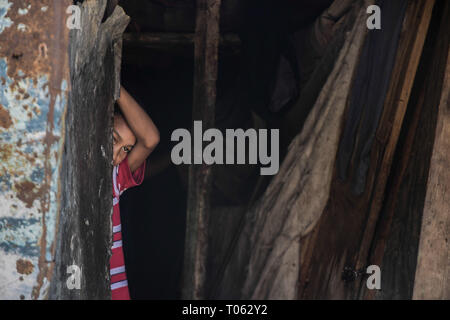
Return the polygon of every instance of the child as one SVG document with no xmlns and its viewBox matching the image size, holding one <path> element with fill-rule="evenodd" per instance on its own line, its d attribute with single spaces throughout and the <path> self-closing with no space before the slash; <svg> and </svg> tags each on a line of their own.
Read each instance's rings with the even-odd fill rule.
<svg viewBox="0 0 450 320">
<path fill-rule="evenodd" d="M 123 255 L 119 201 L 120 195 L 127 189 L 141 184 L 144 178 L 146 159 L 159 142 L 159 132 L 155 125 L 148 115 L 122 86 L 120 93 L 120 97 L 117 102 L 120 108 L 120 112 L 115 112 L 114 119 L 113 142 L 113 163 L 114 167 L 113 172 L 113 238 L 112 255 L 110 261 L 111 287 L 112 300 L 128 300 L 130 299 Z"/>
</svg>

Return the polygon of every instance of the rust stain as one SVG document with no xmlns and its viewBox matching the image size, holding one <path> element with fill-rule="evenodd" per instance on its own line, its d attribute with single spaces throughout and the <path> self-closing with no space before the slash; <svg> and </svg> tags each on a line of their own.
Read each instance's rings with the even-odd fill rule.
<svg viewBox="0 0 450 320">
<path fill-rule="evenodd" d="M 64 1 L 58 0 L 46 0 L 50 3 L 52 19 L 49 20 L 48 30 L 52 30 L 52 36 L 49 41 L 40 43 L 39 48 L 43 58 L 47 60 L 50 56 L 50 79 L 49 84 L 50 100 L 47 124 L 46 135 L 44 139 L 45 148 L 44 153 L 45 159 L 45 182 L 43 185 L 43 190 L 50 190 L 50 185 L 52 170 L 50 159 L 50 152 L 52 144 L 60 137 L 53 136 L 54 120 L 54 109 L 57 96 L 60 90 L 63 79 L 69 79 L 68 56 L 68 30 L 65 25 L 67 5 L 73 2 L 68 0 Z M 46 261 L 47 239 L 46 211 L 48 212 L 50 205 L 49 192 L 44 192 L 41 197 L 42 221 L 42 233 L 40 246 L 39 269 L 39 273 L 37 279 L 37 284 L 33 289 L 32 295 L 34 299 L 38 298 L 45 277 L 50 281 L 52 274 L 53 265 Z M 54 247 L 50 248 L 52 255 L 54 255 Z M 68 87 L 71 84 L 67 83 Z"/>
<path fill-rule="evenodd" d="M 42 188 L 37 190 L 36 191 L 36 186 L 33 182 L 29 181 L 23 181 L 25 182 L 17 183 L 14 185 L 17 191 L 17 194 L 16 192 L 18 198 L 25 203 L 27 208 L 31 208 L 33 204 L 34 201 L 42 196 Z"/>
<path fill-rule="evenodd" d="M 52 132 L 48 132 L 44 138 L 43 139 L 43 140 L 46 145 L 50 150 L 50 146 L 56 142 L 59 141 L 60 137 L 61 136 L 55 136 Z"/>
<path fill-rule="evenodd" d="M 32 298 L 38 300 L 45 277 L 50 281 L 53 266 L 46 261 L 47 243 L 47 235 L 46 216 L 50 208 L 50 186 L 52 175 L 51 155 L 50 151 L 52 146 L 60 138 L 53 134 L 54 124 L 54 112 L 56 100 L 59 94 L 66 94 L 61 92 L 62 81 L 67 79 L 67 90 L 70 90 L 68 59 L 68 30 L 65 25 L 66 17 L 66 8 L 72 4 L 72 0 L 42 0 L 38 1 L 23 0 L 19 1 L 13 1 L 7 15 L 14 23 L 10 27 L 3 29 L 2 38 L 9 46 L 0 46 L 0 58 L 6 58 L 8 62 L 8 75 L 13 81 L 10 86 L 12 91 L 19 91 L 20 88 L 18 84 L 20 80 L 31 79 L 36 86 L 41 77 L 46 76 L 48 80 L 47 85 L 50 95 L 49 111 L 47 117 L 46 134 L 43 140 L 44 148 L 44 182 L 37 188 L 30 180 L 14 185 L 17 191 L 17 197 L 25 203 L 27 207 L 31 207 L 34 200 L 39 198 L 42 223 L 42 233 L 40 241 L 40 254 L 38 264 L 39 271 L 36 284 L 33 288 Z M 29 4 L 31 5 L 27 14 L 23 15 L 18 14 L 19 9 Z M 27 25 L 26 32 L 18 30 L 16 26 L 21 23 Z M 40 110 L 33 108 L 34 114 L 39 114 Z M 44 6 L 49 7 L 45 12 L 40 9 Z M 23 98 L 27 99 L 30 95 L 24 94 Z M 54 255 L 54 246 L 50 249 Z M 36 103 L 35 98 L 32 103 Z"/>
<path fill-rule="evenodd" d="M 13 147 L 9 144 L 5 144 L 0 147 L 2 147 L 2 151 L 0 154 L 0 158 L 1 162 L 5 163 L 6 162 L 10 159 L 12 155 L 12 151 Z"/>
<path fill-rule="evenodd" d="M 16 150 L 16 153 L 24 158 L 31 163 L 34 164 L 36 160 L 37 159 L 36 154 L 30 155 L 19 150 Z M 18 146 L 20 147 L 22 145 L 22 141 L 20 139 L 17 143 L 17 147 Z M 19 145 L 20 143 L 20 146 Z"/>
<path fill-rule="evenodd" d="M 2 127 L 8 129 L 13 123 L 8 111 L 0 104 L 0 127 Z"/>
<path fill-rule="evenodd" d="M 27 5 L 28 1 L 13 1 L 7 16 L 14 22 L 11 26 L 4 29 L 2 33 L 2 40 L 9 45 L 0 47 L 0 57 L 6 57 L 8 60 L 8 76 L 16 81 L 30 77 L 35 81 L 39 75 L 50 73 L 50 63 L 43 61 L 40 53 L 39 46 L 41 43 L 50 42 L 52 34 L 45 32 L 40 32 L 40 30 L 50 30 L 49 26 L 52 22 L 52 18 L 49 12 L 42 11 L 41 7 L 45 5 L 49 5 L 50 0 L 41 0 L 38 5 L 34 0 L 27 14 L 23 15 L 18 13 L 19 9 Z M 28 31 L 23 32 L 17 29 L 17 25 L 22 24 L 26 25 Z M 19 75 L 18 70 L 22 70 L 23 75 Z"/>
<path fill-rule="evenodd" d="M 18 259 L 16 262 L 16 268 L 18 273 L 28 275 L 32 273 L 34 268 L 34 266 L 31 261 L 23 259 Z"/>
</svg>

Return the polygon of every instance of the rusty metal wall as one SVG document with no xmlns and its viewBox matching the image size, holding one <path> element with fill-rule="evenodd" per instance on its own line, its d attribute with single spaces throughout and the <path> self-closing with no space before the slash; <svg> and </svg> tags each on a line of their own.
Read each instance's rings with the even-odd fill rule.
<svg viewBox="0 0 450 320">
<path fill-rule="evenodd" d="M 0 299 L 105 299 L 110 297 L 109 276 L 109 262 L 112 232 L 111 223 L 112 201 L 112 150 L 111 135 L 113 106 L 120 83 L 121 38 L 129 19 L 114 0 L 87 0 L 77 7 L 80 25 L 74 28 L 69 23 L 74 14 L 71 0 L 0 0 Z M 67 285 L 70 274 L 67 267 L 78 266 L 81 286 L 73 288 Z"/>
<path fill-rule="evenodd" d="M 68 0 L 0 0 L 0 299 L 41 299 L 47 296 L 54 258 L 54 250 L 59 208 L 59 195 L 60 189 L 59 178 L 64 140 L 64 127 L 69 87 L 68 60 L 68 30 L 65 26 L 67 16 L 66 9 L 73 2 Z"/>
</svg>

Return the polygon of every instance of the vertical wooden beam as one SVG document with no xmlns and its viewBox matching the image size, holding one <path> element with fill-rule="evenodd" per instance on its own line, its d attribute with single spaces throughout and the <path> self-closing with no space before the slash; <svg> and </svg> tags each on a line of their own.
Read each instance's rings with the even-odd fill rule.
<svg viewBox="0 0 450 320">
<path fill-rule="evenodd" d="M 410 96 L 429 26 L 435 1 L 433 0 L 424 0 L 418 21 L 416 22 L 418 26 L 414 37 L 410 42 L 403 46 L 400 45 L 397 57 L 398 61 L 397 66 L 400 69 L 394 69 L 393 75 L 391 79 L 391 86 L 385 102 L 385 110 L 389 110 L 389 106 L 395 106 L 395 112 L 393 121 L 390 127 L 390 132 L 379 169 L 379 173 L 372 200 L 370 211 L 365 230 L 361 243 L 361 249 L 359 252 L 356 268 L 360 269 L 366 266 L 368 258 L 370 247 L 374 237 L 375 228 L 377 223 L 385 195 L 386 185 L 389 176 L 394 155 Z M 385 112 L 381 121 L 386 120 L 388 112 Z M 410 20 L 410 15 L 405 18 Z"/>
<path fill-rule="evenodd" d="M 114 92 L 118 85 L 120 66 L 115 65 L 119 48 L 115 45 L 121 40 L 122 34 L 130 19 L 120 7 L 116 7 L 109 17 L 102 22 L 107 4 L 107 0 L 86 0 L 79 7 L 81 11 L 81 30 L 71 29 L 69 40 L 69 61 L 71 88 L 68 99 L 68 108 L 66 117 L 65 142 L 61 172 L 61 188 L 60 193 L 61 209 L 56 247 L 55 267 L 49 295 L 49 299 L 109 299 L 111 294 L 109 264 L 111 248 L 112 232 L 111 216 L 112 212 L 112 195 L 111 191 L 112 181 L 112 139 Z M 67 286 L 67 266 L 78 265 L 80 272 L 80 290 L 72 289 Z"/>
<path fill-rule="evenodd" d="M 385 111 L 380 122 L 383 123 L 391 122 L 384 129 L 382 124 L 377 131 L 377 137 L 388 137 L 379 167 L 368 215 L 367 221 L 361 242 L 359 253 L 357 257 L 356 266 L 356 270 L 362 270 L 369 264 L 381 265 L 381 261 L 369 261 L 370 257 L 370 249 L 375 238 L 375 229 L 380 220 L 380 214 L 385 198 L 386 187 L 389 176 L 400 133 L 413 86 L 431 19 L 435 0 L 422 0 L 417 7 L 422 9 L 414 15 L 406 15 L 404 27 L 408 25 L 408 20 L 417 26 L 414 36 L 409 40 L 404 38 L 404 45 L 400 45 L 397 55 L 397 69 L 395 69 L 391 78 L 391 85 L 385 101 Z M 374 290 L 366 291 L 365 281 L 361 280 L 360 285 L 360 298 L 373 299 L 376 293 Z M 386 118 L 392 116 L 391 109 L 391 105 L 395 111 L 390 121 Z"/>
<path fill-rule="evenodd" d="M 184 299 L 200 299 L 205 297 L 205 285 L 207 246 L 208 232 L 207 234 L 208 215 L 210 208 L 210 193 L 212 178 L 211 167 L 203 164 L 192 164 L 189 169 L 189 185 L 187 211 L 183 288 L 182 295 Z M 221 0 L 197 0 L 197 9 L 194 62 L 194 95 L 192 119 L 202 121 L 203 131 L 214 126 L 215 112 L 216 86 L 218 59 L 220 4 Z M 202 159 L 202 153 L 198 155 L 194 147 L 194 159 Z"/>
<path fill-rule="evenodd" d="M 413 295 L 414 282 L 421 225 L 430 166 L 437 121 L 438 108 L 442 93 L 448 53 L 450 36 L 447 31 L 450 27 L 450 3 L 446 4 L 444 0 L 438 0 L 435 6 L 431 23 L 414 86 L 403 129 L 397 150 L 389 185 L 385 192 L 386 196 L 371 251 L 370 263 L 380 266 L 382 273 L 382 290 L 367 290 L 365 297 L 379 299 L 411 299 Z M 394 272 L 401 267 L 402 272 Z M 387 288 L 395 288 L 395 290 L 384 290 Z"/>
<path fill-rule="evenodd" d="M 120 91 L 120 77 L 121 73 L 122 57 L 123 37 L 118 37 L 114 42 L 115 61 L 114 62 L 115 67 L 114 74 L 114 85 L 115 83 L 114 92 L 114 100 L 119 99 Z M 114 12 L 118 6 L 119 0 L 108 0 L 106 6 L 104 18 L 105 20 L 109 18 Z"/>
<path fill-rule="evenodd" d="M 314 231 L 308 239 L 308 247 L 304 246 L 303 239 L 300 245 L 306 251 L 300 271 L 298 298 L 303 299 L 353 299 L 362 297 L 366 283 L 352 273 L 342 271 L 350 269 L 357 271 L 364 270 L 369 262 L 369 252 L 373 242 L 375 229 L 379 220 L 380 212 L 384 199 L 386 186 L 405 113 L 429 24 L 435 0 L 408 1 L 408 2 L 393 69 L 390 79 L 389 90 L 384 103 L 383 112 L 377 128 L 373 145 L 370 151 L 370 159 L 364 193 L 360 196 L 354 194 L 351 182 L 353 172 L 345 182 L 338 178 L 336 167 L 333 179 L 328 203 Z M 354 168 L 356 160 L 354 156 L 349 167 Z"/>
<path fill-rule="evenodd" d="M 450 171 L 448 167 L 450 158 L 450 51 L 447 49 L 444 53 L 447 57 L 447 63 L 441 99 L 439 106 L 436 133 L 427 188 L 422 224 L 418 258 L 416 270 L 413 299 L 450 299 L 450 245 L 449 241 L 450 219 L 450 198 L 448 194 L 450 187 Z M 443 21 L 449 21 L 449 5 L 447 4 L 446 16 Z M 448 48 L 448 36 L 447 41 Z"/>
</svg>

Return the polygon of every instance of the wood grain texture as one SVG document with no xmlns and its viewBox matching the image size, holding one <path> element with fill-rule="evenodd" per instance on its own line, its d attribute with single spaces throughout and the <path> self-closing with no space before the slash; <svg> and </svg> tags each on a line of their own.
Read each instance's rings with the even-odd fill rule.
<svg viewBox="0 0 450 320">
<path fill-rule="evenodd" d="M 353 172 L 349 174 L 349 179 L 345 182 L 338 179 L 335 173 L 331 188 L 329 201 L 313 234 L 302 240 L 301 248 L 308 253 L 303 254 L 304 260 L 300 270 L 299 283 L 299 299 L 354 299 L 358 297 L 361 286 L 366 284 L 361 278 L 350 281 L 343 281 L 342 274 L 345 267 L 349 267 L 355 270 L 363 269 L 368 263 L 368 255 L 372 241 L 392 161 L 392 157 L 396 146 L 406 107 L 427 31 L 433 5 L 433 1 L 422 0 L 409 2 L 400 37 L 395 65 L 390 82 L 390 86 L 372 149 L 365 190 L 361 196 L 353 195 L 352 188 Z M 352 159 L 349 168 L 355 168 L 355 159 Z M 303 244 L 307 239 L 308 243 L 307 249 Z"/>
<path fill-rule="evenodd" d="M 362 295 L 367 299 L 411 299 L 413 294 L 414 282 L 421 225 L 431 158 L 436 127 L 438 108 L 443 86 L 449 41 L 446 30 L 449 28 L 445 12 L 445 1 L 440 0 L 436 2 L 430 27 L 408 107 L 407 112 L 394 159 L 392 170 L 385 193 L 386 197 L 381 211 L 371 252 L 370 263 L 379 265 L 382 271 L 382 290 L 363 290 Z"/>
<path fill-rule="evenodd" d="M 448 48 L 449 38 L 447 32 L 443 38 L 442 43 L 448 47 L 440 54 L 447 54 L 447 64 L 445 70 L 445 76 L 441 99 L 440 99 L 436 133 L 427 188 L 420 240 L 413 299 L 450 299 L 450 245 L 449 241 L 450 223 L 450 172 L 449 168 L 450 156 L 450 52 Z M 442 30 L 448 31 L 450 19 L 450 5 L 447 1 L 444 19 L 446 23 Z"/>
<path fill-rule="evenodd" d="M 110 285 L 109 264 L 112 235 L 111 215 L 112 211 L 112 143 L 111 138 L 114 91 L 117 84 L 114 80 L 119 78 L 115 57 L 114 45 L 120 38 L 129 20 L 120 7 L 116 7 L 111 16 L 102 23 L 107 2 L 103 0 L 86 0 L 81 6 L 81 30 L 71 30 L 69 54 L 71 85 L 66 125 L 63 165 L 61 171 L 61 210 L 55 266 L 55 279 L 50 290 L 50 299 L 108 299 L 110 295 Z M 69 290 L 66 285 L 67 277 L 67 267 L 76 264 L 81 270 L 81 290 Z"/>
<path fill-rule="evenodd" d="M 205 164 L 190 165 L 189 172 L 185 251 L 183 289 L 182 295 L 184 299 L 202 299 L 205 294 L 205 284 L 208 236 L 208 216 L 210 209 L 212 177 L 212 167 Z M 195 39 L 194 70 L 194 97 L 192 117 L 193 121 L 202 121 L 203 131 L 214 126 L 216 94 L 216 85 L 218 66 L 219 26 L 220 8 L 221 0 L 197 0 L 197 15 Z M 194 159 L 203 156 L 194 153 Z"/>
<path fill-rule="evenodd" d="M 412 17 L 407 15 L 405 19 L 405 27 L 407 27 L 408 19 L 412 18 L 416 19 L 414 38 L 405 46 L 400 45 L 397 58 L 397 67 L 403 68 L 395 70 L 391 79 L 391 89 L 388 93 L 385 104 L 385 110 L 389 110 L 389 106 L 393 106 L 395 110 L 394 116 L 390 130 L 389 138 L 385 147 L 382 161 L 379 169 L 379 173 L 373 196 L 369 215 L 361 245 L 356 267 L 358 269 L 367 265 L 368 250 L 373 239 L 374 232 L 384 198 L 384 194 L 388 177 L 391 170 L 391 166 L 399 137 L 414 81 L 431 19 L 434 4 L 434 0 L 426 0 L 421 7 L 417 7 L 421 9 L 419 16 L 419 11 Z M 409 32 L 413 28 L 409 28 L 404 30 Z"/>
</svg>

